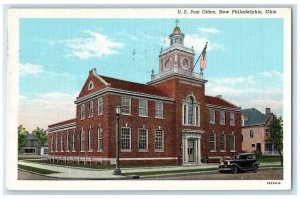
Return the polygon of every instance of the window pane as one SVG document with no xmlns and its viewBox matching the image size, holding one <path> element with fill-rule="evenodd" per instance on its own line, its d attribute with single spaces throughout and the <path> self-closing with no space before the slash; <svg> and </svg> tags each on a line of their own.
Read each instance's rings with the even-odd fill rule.
<svg viewBox="0 0 300 199">
<path fill-rule="evenodd" d="M 98 114 L 102 114 L 103 112 L 103 98 L 101 97 L 99 98 L 98 99 Z"/>
<path fill-rule="evenodd" d="M 163 116 L 163 103 L 161 102 L 156 102 L 155 107 L 155 112 L 156 110 L 155 114 L 156 112 L 156 117 L 162 118 Z"/>
<path fill-rule="evenodd" d="M 148 115 L 147 104 L 147 100 L 139 100 L 139 115 L 143 116 L 147 116 Z"/>
<path fill-rule="evenodd" d="M 211 133 L 209 139 L 210 137 L 210 150 L 215 151 L 216 150 L 216 146 L 215 133 Z"/>
<path fill-rule="evenodd" d="M 131 102 L 130 98 L 126 98 L 124 96 L 121 100 L 121 110 L 123 114 L 130 114 L 130 100 Z"/>
<path fill-rule="evenodd" d="M 215 123 L 215 110 L 210 110 L 210 123 Z"/>
<path fill-rule="evenodd" d="M 163 150 L 164 141 L 163 132 L 162 130 L 156 130 L 155 133 L 155 150 Z"/>
<path fill-rule="evenodd" d="M 148 148 L 147 141 L 148 143 L 147 129 L 139 129 L 138 138 L 138 149 L 141 150 L 147 150 Z"/>
<path fill-rule="evenodd" d="M 130 128 L 124 127 L 123 127 L 121 131 L 121 149 L 124 150 L 131 150 L 131 132 Z"/>
</svg>

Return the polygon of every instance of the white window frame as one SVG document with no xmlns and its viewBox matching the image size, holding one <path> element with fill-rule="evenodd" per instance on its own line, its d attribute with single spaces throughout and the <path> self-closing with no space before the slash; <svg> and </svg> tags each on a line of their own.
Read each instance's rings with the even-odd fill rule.
<svg viewBox="0 0 300 199">
<path fill-rule="evenodd" d="M 82 127 L 80 134 L 80 152 L 84 152 L 85 150 L 85 131 Z"/>
<path fill-rule="evenodd" d="M 53 152 L 54 146 L 54 134 L 52 134 L 51 139 L 51 152 Z"/>
<path fill-rule="evenodd" d="M 68 153 L 69 149 L 69 132 L 67 129 L 66 136 L 66 150 Z"/>
<path fill-rule="evenodd" d="M 230 152 L 235 152 L 235 142 L 236 138 L 235 140 L 235 135 L 233 131 L 230 135 L 230 141 L 229 139 L 230 143 Z M 233 148 L 232 150 L 231 144 L 231 140 L 233 137 Z"/>
<path fill-rule="evenodd" d="M 221 125 L 225 125 L 226 123 L 226 112 L 224 111 L 220 111 L 220 123 Z"/>
<path fill-rule="evenodd" d="M 122 127 L 121 130 L 121 145 L 120 147 L 122 152 L 130 152 L 131 150 L 131 128 L 129 127 Z M 129 148 L 125 147 L 127 148 L 122 148 L 123 146 L 123 140 L 126 140 L 127 141 L 128 138 L 128 147 Z M 126 138 L 123 134 L 124 133 L 130 133 L 128 134 L 130 135 L 126 135 Z M 123 132 L 123 130 L 125 131 L 125 129 L 129 131 L 128 132 L 126 131 L 127 132 Z M 127 137 L 128 136 L 129 136 L 129 138 Z"/>
<path fill-rule="evenodd" d="M 130 115 L 131 113 L 131 98 L 129 97 L 121 97 L 121 114 L 124 115 Z M 128 106 L 127 104 L 126 102 L 128 102 Z"/>
<path fill-rule="evenodd" d="M 90 126 L 88 133 L 88 151 L 91 152 L 93 151 L 93 130 Z"/>
<path fill-rule="evenodd" d="M 63 152 L 64 152 L 64 138 L 63 134 L 64 136 L 63 132 L 61 132 L 60 137 L 60 151 Z"/>
<path fill-rule="evenodd" d="M 72 141 L 72 151 L 75 152 L 76 150 L 76 132 L 77 131 L 73 130 Z"/>
<path fill-rule="evenodd" d="M 155 130 L 154 145 L 154 151 L 157 152 L 164 152 L 164 131 L 161 129 L 157 129 Z M 161 138 L 157 136 L 157 133 L 161 133 Z M 161 146 L 159 147 L 157 149 L 157 146 Z"/>
<path fill-rule="evenodd" d="M 148 129 L 143 128 L 139 128 L 138 131 L 138 151 L 141 152 L 148 152 Z M 142 148 L 140 148 L 140 142 L 144 141 L 144 138 L 143 140 L 139 139 L 142 137 L 140 137 L 140 133 L 146 133 L 145 143 L 146 145 L 146 149 Z"/>
<path fill-rule="evenodd" d="M 98 100 L 98 115 L 102 115 L 103 113 L 103 97 L 99 97 Z"/>
<path fill-rule="evenodd" d="M 186 100 L 183 102 L 182 107 L 182 124 L 185 126 L 195 126 L 199 127 L 201 122 L 200 113 L 200 106 L 197 102 L 194 96 L 188 96 Z M 192 110 L 193 111 L 192 116 L 193 116 L 192 120 L 192 124 L 189 124 L 189 117 L 188 119 L 189 108 L 188 99 L 191 97 L 193 97 L 193 101 Z"/>
<path fill-rule="evenodd" d="M 58 133 L 56 133 L 55 140 L 55 151 L 58 152 Z"/>
<path fill-rule="evenodd" d="M 220 150 L 221 152 L 225 152 L 226 150 L 226 135 L 223 131 L 220 135 Z M 224 140 L 223 141 L 224 149 L 222 149 L 222 143 L 221 136 L 223 136 Z"/>
<path fill-rule="evenodd" d="M 86 112 L 85 109 L 85 104 L 83 104 L 85 103 L 81 104 L 81 119 L 85 119 Z"/>
<path fill-rule="evenodd" d="M 88 86 L 88 90 L 92 90 L 94 88 L 94 84 L 91 80 Z"/>
<path fill-rule="evenodd" d="M 148 117 L 148 100 L 144 99 L 139 99 L 139 116 L 142 117 Z M 145 106 L 142 106 L 143 105 Z"/>
<path fill-rule="evenodd" d="M 249 130 L 249 136 L 250 138 L 254 138 L 254 130 L 250 129 L 252 130 Z"/>
<path fill-rule="evenodd" d="M 230 124 L 231 126 L 235 126 L 235 113 L 234 112 L 230 112 Z"/>
<path fill-rule="evenodd" d="M 89 116 L 90 118 L 93 117 L 94 113 L 94 103 L 95 102 L 91 101 L 89 103 Z"/>
<path fill-rule="evenodd" d="M 216 152 L 216 133 L 212 132 L 211 132 L 209 136 L 209 146 L 210 152 Z M 211 140 L 211 135 L 215 136 L 214 137 L 214 140 Z M 211 148 L 211 144 L 213 143 L 214 148 L 212 150 Z"/>
<path fill-rule="evenodd" d="M 155 103 L 155 118 L 161 118 L 162 120 L 163 116 L 163 102 L 157 101 Z"/>
<path fill-rule="evenodd" d="M 211 124 L 215 124 L 216 112 L 214 109 L 210 109 L 210 115 L 209 119 L 210 117 L 210 122 Z M 213 121 L 212 119 L 211 115 L 212 117 L 212 112 L 213 114 Z"/>
<path fill-rule="evenodd" d="M 99 151 L 103 151 L 103 128 L 102 127 L 98 127 L 97 131 L 98 137 L 97 136 L 98 140 L 98 145 L 97 150 Z"/>
</svg>

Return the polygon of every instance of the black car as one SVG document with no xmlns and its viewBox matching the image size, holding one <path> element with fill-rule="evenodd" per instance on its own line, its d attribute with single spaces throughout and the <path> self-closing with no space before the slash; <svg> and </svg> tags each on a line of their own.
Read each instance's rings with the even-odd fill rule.
<svg viewBox="0 0 300 199">
<path fill-rule="evenodd" d="M 235 173 L 245 171 L 250 171 L 257 172 L 260 163 L 256 160 L 256 157 L 254 153 L 244 153 L 237 155 L 233 156 L 230 160 L 227 160 L 219 165 L 219 172 L 221 173 L 227 171 L 229 171 L 235 174 Z"/>
</svg>

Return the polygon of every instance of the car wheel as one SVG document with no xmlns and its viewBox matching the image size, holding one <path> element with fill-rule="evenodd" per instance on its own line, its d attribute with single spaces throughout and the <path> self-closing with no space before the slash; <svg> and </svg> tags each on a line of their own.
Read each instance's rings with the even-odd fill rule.
<svg viewBox="0 0 300 199">
<path fill-rule="evenodd" d="M 236 174 L 238 172 L 238 168 L 236 166 L 232 166 L 231 168 L 231 172 L 234 174 Z"/>
<path fill-rule="evenodd" d="M 252 169 L 255 174 L 258 170 L 258 166 L 257 165 L 253 165 Z"/>
</svg>

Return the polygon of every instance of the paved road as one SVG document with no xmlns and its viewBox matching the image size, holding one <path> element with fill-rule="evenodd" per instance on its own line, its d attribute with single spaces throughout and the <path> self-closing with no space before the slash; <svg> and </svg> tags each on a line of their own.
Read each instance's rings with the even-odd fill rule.
<svg viewBox="0 0 300 199">
<path fill-rule="evenodd" d="M 141 178 L 141 180 L 282 180 L 283 178 L 283 170 L 281 169 L 270 170 L 272 169 L 268 170 L 260 170 L 256 173 L 250 172 L 234 174 L 228 173 L 224 173 L 220 174 L 217 172 L 212 173 L 208 174 L 193 174 L 186 176 L 179 176 L 161 177 Z"/>
<path fill-rule="evenodd" d="M 43 176 L 38 175 L 24 171 L 20 170 L 18 170 L 18 180 L 57 180 L 54 178 Z"/>
</svg>

